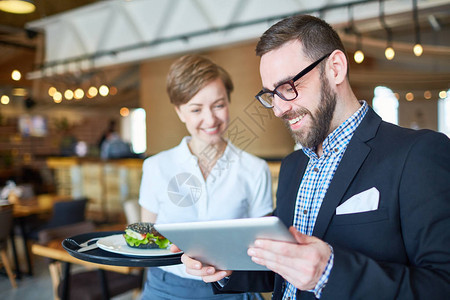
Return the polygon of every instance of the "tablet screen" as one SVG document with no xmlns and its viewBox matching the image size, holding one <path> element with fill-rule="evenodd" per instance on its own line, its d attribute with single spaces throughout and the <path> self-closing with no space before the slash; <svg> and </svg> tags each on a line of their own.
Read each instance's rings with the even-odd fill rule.
<svg viewBox="0 0 450 300">
<path fill-rule="evenodd" d="M 254 263 L 248 255 L 247 250 L 254 242 L 257 238 L 276 240 L 296 243 L 294 238 L 290 233 L 285 225 L 276 217 L 270 217 L 252 218 L 225 220 L 182 223 L 162 224 L 155 224 L 155 228 L 163 235 L 176 245 L 189 256 L 202 262 L 216 267 L 221 270 L 267 270 L 266 267 Z"/>
</svg>

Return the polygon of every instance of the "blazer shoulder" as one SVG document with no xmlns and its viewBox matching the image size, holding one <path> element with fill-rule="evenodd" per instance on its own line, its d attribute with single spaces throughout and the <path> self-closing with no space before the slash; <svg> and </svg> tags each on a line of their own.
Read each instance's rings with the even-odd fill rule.
<svg viewBox="0 0 450 300">
<path fill-rule="evenodd" d="M 297 150 L 291 153 L 284 158 L 283 159 L 281 163 L 281 168 L 292 167 L 296 166 L 303 161 L 310 159 L 304 154 L 304 153 L 301 149 L 299 150 Z"/>
</svg>

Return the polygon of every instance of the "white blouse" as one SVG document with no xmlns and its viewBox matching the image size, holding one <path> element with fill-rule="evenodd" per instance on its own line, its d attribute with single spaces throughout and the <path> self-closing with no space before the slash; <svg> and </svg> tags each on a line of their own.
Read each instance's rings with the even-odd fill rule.
<svg viewBox="0 0 450 300">
<path fill-rule="evenodd" d="M 229 140 L 223 155 L 217 161 L 206 180 L 204 179 L 199 166 L 197 157 L 192 154 L 188 147 L 189 137 L 185 137 L 177 147 L 161 152 L 144 160 L 139 200 L 139 204 L 149 211 L 157 214 L 156 223 L 169 223 L 259 217 L 272 213 L 273 207 L 271 177 L 267 163 L 263 160 L 237 148 Z M 181 264 L 177 266 L 163 267 L 163 269 L 179 276 L 200 279 L 187 274 Z M 207 156 L 208 148 L 204 150 Z"/>
</svg>

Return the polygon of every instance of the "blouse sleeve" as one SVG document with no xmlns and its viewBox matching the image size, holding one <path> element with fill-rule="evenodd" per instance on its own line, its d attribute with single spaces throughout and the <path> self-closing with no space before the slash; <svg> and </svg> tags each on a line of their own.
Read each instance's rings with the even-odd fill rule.
<svg viewBox="0 0 450 300">
<path fill-rule="evenodd" d="M 250 187 L 252 195 L 249 205 L 249 217 L 259 217 L 267 215 L 272 213 L 273 209 L 272 191 L 271 174 L 268 166 L 266 162 L 262 160 L 261 167 L 258 169 L 261 171 L 250 174 L 255 179 L 251 181 L 251 187 Z"/>
</svg>

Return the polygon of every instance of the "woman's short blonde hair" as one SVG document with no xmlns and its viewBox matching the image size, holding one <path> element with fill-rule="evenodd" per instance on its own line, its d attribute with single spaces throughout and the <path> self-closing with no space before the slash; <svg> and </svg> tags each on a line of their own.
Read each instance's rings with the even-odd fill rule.
<svg viewBox="0 0 450 300">
<path fill-rule="evenodd" d="M 190 101 L 202 88 L 215 79 L 220 78 L 225 86 L 229 100 L 234 87 L 230 76 L 224 69 L 207 58 L 197 55 L 185 55 L 178 59 L 171 65 L 167 78 L 167 90 L 171 103 L 177 107 Z"/>
</svg>

